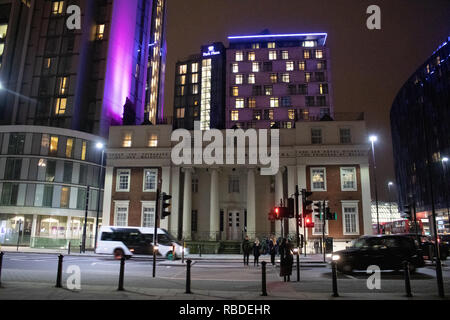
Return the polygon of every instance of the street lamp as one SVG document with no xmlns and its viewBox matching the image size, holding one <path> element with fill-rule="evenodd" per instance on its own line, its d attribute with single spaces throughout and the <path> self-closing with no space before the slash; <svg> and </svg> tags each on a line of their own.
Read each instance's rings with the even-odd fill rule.
<svg viewBox="0 0 450 320">
<path fill-rule="evenodd" d="M 377 136 L 373 135 L 369 137 L 369 141 L 371 142 L 372 153 L 372 157 L 373 163 L 374 172 L 373 177 L 374 175 L 375 193 L 376 208 L 377 220 L 377 231 L 379 235 L 380 233 L 379 215 L 378 206 L 378 199 L 377 190 L 376 171 L 376 165 L 374 147 L 374 143 L 378 140 Z"/>
<path fill-rule="evenodd" d="M 447 163 L 449 160 L 449 158 L 447 157 L 443 157 L 442 159 L 442 163 L 444 171 L 444 175 L 445 185 L 444 184 L 446 203 L 447 211 L 447 215 L 449 226 L 450 224 L 450 210 L 448 200 L 448 194 L 447 175 Z"/>
<path fill-rule="evenodd" d="M 391 197 L 391 186 L 395 185 L 394 184 L 394 183 L 390 181 L 389 183 L 388 181 L 388 191 L 389 205 L 390 213 L 390 217 L 391 223 L 393 219 L 392 218 L 392 214 Z"/>
<path fill-rule="evenodd" d="M 102 185 L 101 181 L 103 171 L 103 167 L 104 157 L 105 146 L 103 143 L 99 142 L 95 145 L 97 149 L 102 151 L 101 156 L 100 169 L 98 179 L 98 186 L 99 188 L 98 195 L 96 221 L 95 234 L 95 238 L 94 253 L 98 245 L 97 244 L 98 233 L 99 217 L 100 205 L 101 193 Z"/>
</svg>

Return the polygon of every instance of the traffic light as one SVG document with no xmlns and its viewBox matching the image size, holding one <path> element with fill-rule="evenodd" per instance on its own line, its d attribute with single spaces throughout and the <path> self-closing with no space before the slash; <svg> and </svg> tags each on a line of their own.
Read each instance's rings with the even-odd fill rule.
<svg viewBox="0 0 450 320">
<path fill-rule="evenodd" d="M 289 208 L 287 207 L 275 207 L 274 210 L 276 219 L 278 220 L 280 219 L 287 218 L 291 217 L 289 215 Z"/>
<path fill-rule="evenodd" d="M 163 192 L 160 197 L 161 203 L 161 219 L 163 219 L 167 216 L 171 214 L 170 209 L 171 203 L 170 205 L 170 200 L 172 197 L 171 195 L 167 195 L 167 194 Z"/>
<path fill-rule="evenodd" d="M 309 197 L 314 193 L 306 191 L 306 189 L 302 189 L 301 194 L 302 192 L 302 213 L 305 220 L 307 215 L 312 213 L 313 212 L 312 210 L 307 208 L 309 206 L 313 203 L 313 201 L 306 199 Z"/>
<path fill-rule="evenodd" d="M 287 211 L 288 217 L 286 218 L 294 218 L 295 216 L 295 202 L 294 198 L 288 198 L 288 204 Z"/>
<path fill-rule="evenodd" d="M 314 228 L 314 222 L 313 222 L 311 217 L 309 214 L 307 217 L 306 215 L 305 222 L 305 227 L 308 228 Z"/>
<path fill-rule="evenodd" d="M 297 222 L 300 228 L 301 226 L 302 228 L 302 217 L 303 216 L 299 215 Z"/>
<path fill-rule="evenodd" d="M 328 206 L 325 210 L 325 219 L 328 220 L 337 220 L 337 213 L 335 212 L 331 212 L 330 208 Z"/>
<path fill-rule="evenodd" d="M 322 220 L 322 213 L 321 206 L 321 202 L 319 202 L 321 201 L 317 202 L 313 204 L 313 208 L 314 216 L 318 218 L 320 220 Z"/>
<path fill-rule="evenodd" d="M 412 214 L 410 205 L 404 205 L 403 208 L 403 217 L 411 221 L 413 220 L 412 218 Z"/>
</svg>

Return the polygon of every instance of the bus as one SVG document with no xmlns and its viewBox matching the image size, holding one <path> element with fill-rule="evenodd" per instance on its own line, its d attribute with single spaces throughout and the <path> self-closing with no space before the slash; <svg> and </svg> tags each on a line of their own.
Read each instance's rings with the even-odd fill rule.
<svg viewBox="0 0 450 320">
<path fill-rule="evenodd" d="M 374 234 L 415 234 L 416 232 L 414 225 L 414 221 L 410 221 L 407 219 L 403 219 L 390 222 L 384 222 L 380 223 L 380 232 L 378 232 L 378 228 L 377 224 L 373 224 Z M 417 223 L 417 234 L 422 235 L 423 233 L 423 223 L 419 220 Z"/>
<path fill-rule="evenodd" d="M 95 253 L 112 255 L 117 259 L 124 257 L 128 259 L 135 255 L 153 255 L 153 240 L 154 228 L 136 227 L 102 226 L 98 234 L 97 245 L 95 249 Z M 182 256 L 183 250 L 185 255 L 189 254 L 188 249 L 183 247 L 172 235 L 165 230 L 157 228 L 157 255 L 169 258 L 171 255 L 174 259 Z"/>
</svg>

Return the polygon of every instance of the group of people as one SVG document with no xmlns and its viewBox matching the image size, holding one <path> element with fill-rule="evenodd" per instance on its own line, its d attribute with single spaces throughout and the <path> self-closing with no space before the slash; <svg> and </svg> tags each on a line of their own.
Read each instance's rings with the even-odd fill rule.
<svg viewBox="0 0 450 320">
<path fill-rule="evenodd" d="M 293 254 L 292 250 L 293 246 L 289 240 L 285 238 L 277 240 L 273 235 L 268 239 L 267 239 L 263 250 L 261 243 L 257 237 L 253 243 L 253 245 L 250 241 L 248 236 L 246 236 L 242 243 L 242 249 L 244 261 L 244 265 L 249 265 L 249 257 L 251 252 L 254 257 L 254 266 L 259 266 L 259 258 L 262 253 L 269 253 L 271 257 L 271 261 L 272 265 L 275 265 L 275 258 L 278 252 L 280 256 L 280 276 L 284 276 L 284 281 L 290 281 L 290 276 L 292 273 L 293 258 Z"/>
</svg>

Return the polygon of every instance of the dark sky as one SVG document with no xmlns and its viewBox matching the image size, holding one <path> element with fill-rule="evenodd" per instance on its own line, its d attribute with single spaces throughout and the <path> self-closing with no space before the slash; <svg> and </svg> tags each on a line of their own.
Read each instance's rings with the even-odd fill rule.
<svg viewBox="0 0 450 320">
<path fill-rule="evenodd" d="M 377 176 L 379 198 L 388 200 L 387 181 L 395 179 L 393 165 L 392 144 L 389 120 L 389 111 L 395 96 L 403 84 L 410 76 L 450 34 L 450 0 L 270 0 L 168 0 L 168 17 L 167 32 L 168 52 L 166 76 L 165 109 L 173 110 L 173 102 L 175 62 L 192 54 L 199 53 L 201 45 L 221 40 L 228 47 L 227 36 L 256 34 L 265 29 L 269 29 L 273 33 L 289 33 L 328 32 L 327 44 L 331 51 L 331 61 L 332 83 L 334 90 L 334 104 L 336 112 L 365 112 L 368 133 L 378 134 L 379 140 L 376 146 Z M 381 7 L 382 30 L 368 30 L 366 26 L 367 17 L 366 8 L 373 3 Z"/>
</svg>

